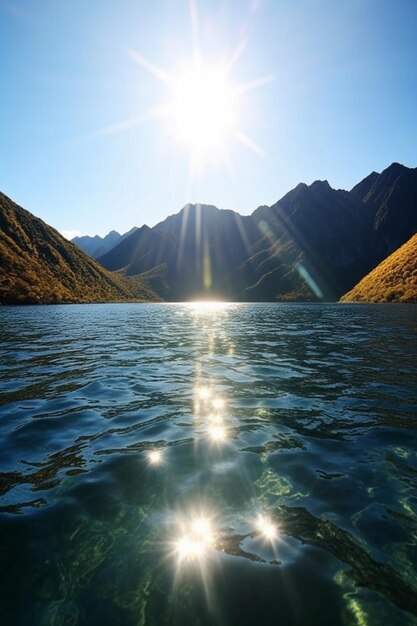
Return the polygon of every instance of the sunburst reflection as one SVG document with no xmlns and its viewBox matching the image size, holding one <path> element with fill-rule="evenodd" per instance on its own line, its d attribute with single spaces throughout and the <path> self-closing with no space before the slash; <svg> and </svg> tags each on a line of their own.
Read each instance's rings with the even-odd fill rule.
<svg viewBox="0 0 417 626">
<path fill-rule="evenodd" d="M 223 425 L 219 424 L 208 425 L 208 434 L 211 441 L 217 444 L 222 444 L 227 440 L 228 436 L 227 431 Z"/>
<path fill-rule="evenodd" d="M 174 551 L 179 563 L 196 560 L 201 560 L 209 549 L 213 548 L 215 544 L 216 532 L 212 519 L 205 515 L 189 516 L 189 518 L 181 521 L 178 536 L 173 543 Z"/>
<path fill-rule="evenodd" d="M 219 397 L 217 397 L 213 399 L 212 404 L 213 408 L 219 411 L 223 409 L 225 405 L 225 401 L 221 398 Z"/>
<path fill-rule="evenodd" d="M 153 450 L 148 452 L 148 460 L 149 464 L 156 466 L 161 464 L 163 461 L 163 454 L 161 450 Z"/>
<path fill-rule="evenodd" d="M 260 514 L 257 519 L 255 524 L 255 528 L 264 539 L 270 542 L 272 542 L 278 538 L 278 529 L 276 525 L 271 521 L 271 519 L 264 515 Z"/>
</svg>

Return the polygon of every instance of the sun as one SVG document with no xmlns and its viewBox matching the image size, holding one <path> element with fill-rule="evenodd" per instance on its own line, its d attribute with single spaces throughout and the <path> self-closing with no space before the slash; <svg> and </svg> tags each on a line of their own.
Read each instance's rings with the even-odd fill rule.
<svg viewBox="0 0 417 626">
<path fill-rule="evenodd" d="M 192 174 L 198 171 L 208 163 L 215 164 L 227 161 L 228 149 L 233 140 L 239 141 L 259 156 L 264 157 L 265 153 L 241 128 L 240 114 L 245 93 L 273 80 L 273 76 L 267 75 L 246 83 L 237 83 L 233 81 L 233 68 L 243 49 L 241 45 L 231 58 L 222 55 L 218 58 L 225 59 L 219 62 L 205 63 L 202 55 L 196 52 L 190 57 L 194 60 L 187 66 L 169 71 L 159 68 L 132 49 L 129 54 L 133 60 L 153 75 L 167 87 L 167 100 L 163 103 L 155 106 L 150 116 L 165 119 L 171 135 L 175 136 L 177 143 L 189 150 L 190 160 L 190 169 Z"/>
<path fill-rule="evenodd" d="M 238 129 L 238 103 L 237 92 L 232 83 L 225 64 L 206 66 L 197 62 L 172 77 L 170 83 L 170 99 L 167 105 L 167 118 L 170 129 L 179 143 L 185 146 L 195 158 L 218 158 L 226 149 L 228 141 L 235 136 Z"/>
<path fill-rule="evenodd" d="M 214 166 L 226 164 L 232 171 L 231 148 L 234 142 L 239 142 L 263 159 L 267 154 L 242 128 L 245 119 L 254 117 L 248 113 L 246 93 L 275 79 L 273 75 L 264 75 L 244 83 L 234 80 L 234 70 L 247 45 L 246 38 L 241 39 L 236 48 L 229 54 L 219 47 L 209 61 L 205 58 L 200 44 L 197 9 L 196 4 L 190 1 L 192 32 L 192 46 L 186 57 L 173 55 L 171 68 L 166 69 L 158 66 L 135 50 L 128 50 L 129 57 L 143 69 L 153 75 L 165 88 L 165 96 L 162 102 L 157 103 L 147 111 L 132 118 L 103 128 L 94 134 L 99 136 L 121 132 L 154 119 L 163 120 L 169 136 L 177 148 L 182 147 L 189 154 L 189 172 L 192 178 L 201 174 L 207 165 Z"/>
</svg>

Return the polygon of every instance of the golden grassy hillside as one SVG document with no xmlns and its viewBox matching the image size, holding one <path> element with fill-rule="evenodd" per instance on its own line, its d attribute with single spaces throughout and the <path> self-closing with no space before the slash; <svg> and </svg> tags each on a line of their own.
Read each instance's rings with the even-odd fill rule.
<svg viewBox="0 0 417 626">
<path fill-rule="evenodd" d="M 113 273 L 106 270 L 75 245 L 68 241 L 54 229 L 14 203 L 10 198 L 0 192 L 0 304 L 14 304 L 110 302 L 132 300 L 158 300 L 157 296 L 149 286 L 138 278 L 129 279 L 117 273 Z"/>
<path fill-rule="evenodd" d="M 349 292 L 341 298 L 341 302 L 417 302 L 417 234 L 383 261 L 367 275 Z"/>
</svg>

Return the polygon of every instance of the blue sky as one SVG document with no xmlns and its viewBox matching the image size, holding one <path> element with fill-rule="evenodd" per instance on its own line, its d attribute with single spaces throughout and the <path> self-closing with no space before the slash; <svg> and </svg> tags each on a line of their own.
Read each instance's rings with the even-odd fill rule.
<svg viewBox="0 0 417 626">
<path fill-rule="evenodd" d="M 417 2 L 413 0 L 237 0 L 152 0 L 0 0 L 0 190 L 59 230 L 73 230 L 85 234 L 104 234 L 113 228 L 122 232 L 145 223 L 152 225 L 179 210 L 187 202 L 203 202 L 249 214 L 260 204 L 272 204 L 299 182 L 326 178 L 335 188 L 349 188 L 373 170 L 379 171 L 396 160 L 414 168 L 417 164 Z M 207 164 L 195 177 L 190 177 L 189 150 L 175 139 L 164 119 L 147 119 L 148 113 L 167 98 L 166 86 L 132 58 L 132 49 L 169 74 L 186 62 L 194 52 L 197 38 L 205 64 L 231 57 L 239 45 L 242 49 L 229 78 L 237 85 L 265 76 L 274 78 L 243 94 L 239 101 L 239 127 L 261 150 L 254 151 L 232 136 L 227 138 L 228 165 L 221 160 Z M 125 121 L 143 119 L 142 123 L 124 125 Z"/>
</svg>

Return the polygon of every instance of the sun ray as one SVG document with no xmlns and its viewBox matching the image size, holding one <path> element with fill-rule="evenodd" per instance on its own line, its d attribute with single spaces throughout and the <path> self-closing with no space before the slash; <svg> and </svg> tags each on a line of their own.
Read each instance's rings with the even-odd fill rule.
<svg viewBox="0 0 417 626">
<path fill-rule="evenodd" d="M 197 5 L 195 0 L 189 0 L 189 7 L 191 27 L 191 32 L 193 45 L 194 55 L 195 60 L 199 63 L 201 62 L 201 53 L 199 31 L 199 22 Z"/>
<path fill-rule="evenodd" d="M 242 143 L 256 154 L 262 158 L 266 158 L 267 155 L 265 151 L 252 140 L 245 134 L 241 131 L 236 131 L 236 138 Z"/>
<path fill-rule="evenodd" d="M 181 267 L 183 258 L 185 240 L 186 236 L 190 207 L 191 206 L 187 204 L 184 208 L 182 214 L 181 227 L 179 245 L 177 259 L 177 269 Z"/>
<path fill-rule="evenodd" d="M 164 70 L 158 67 L 134 50 L 132 48 L 129 52 L 129 56 L 137 63 L 161 81 L 169 86 L 172 86 L 172 76 Z"/>
<path fill-rule="evenodd" d="M 199 17 L 195 0 L 189 0 L 192 49 L 191 62 L 180 70 L 170 72 L 157 66 L 135 50 L 130 50 L 129 55 L 133 60 L 167 86 L 169 92 L 167 102 L 161 116 L 165 117 L 170 130 L 180 145 L 189 150 L 189 179 L 193 179 L 203 171 L 205 164 L 229 163 L 227 146 L 234 137 L 258 156 L 265 158 L 266 152 L 237 127 L 240 114 L 240 96 L 274 80 L 274 75 L 265 75 L 245 83 L 235 84 L 232 79 L 232 71 L 247 47 L 247 40 L 244 36 L 239 42 L 229 59 L 224 57 L 216 63 L 204 64 L 200 48 Z"/>
<path fill-rule="evenodd" d="M 242 223 L 242 216 L 235 212 L 234 216 L 237 227 L 241 238 L 243 243 L 244 243 L 246 249 L 249 250 L 250 245 L 248 237 L 246 232 Z"/>
<path fill-rule="evenodd" d="M 265 158 L 266 152 L 240 129 L 240 119 L 244 110 L 243 94 L 266 84 L 274 79 L 274 75 L 266 75 L 240 84 L 233 81 L 233 70 L 248 46 L 247 36 L 243 35 L 231 55 L 222 54 L 218 51 L 217 58 L 208 63 L 202 54 L 200 38 L 200 22 L 196 0 L 189 0 L 189 9 L 191 49 L 188 64 L 172 69 L 167 69 L 156 64 L 133 48 L 127 49 L 128 56 L 139 66 L 164 85 L 167 91 L 165 102 L 155 106 L 148 113 L 108 125 L 92 134 L 94 138 L 127 131 L 148 121 L 163 119 L 169 133 L 184 150 L 188 151 L 188 185 L 190 189 L 194 179 L 204 172 L 207 166 L 216 167 L 224 165 L 229 173 L 233 171 L 233 161 L 229 147 L 237 140 L 258 156 Z M 177 260 L 181 261 L 181 251 Z"/>
<path fill-rule="evenodd" d="M 275 80 L 275 76 L 272 74 L 262 76 L 251 81 L 244 83 L 239 84 L 235 86 L 235 89 L 238 94 L 242 94 L 249 91 L 256 89 L 271 82 Z"/>
<path fill-rule="evenodd" d="M 202 229 L 201 224 L 201 205 L 197 202 L 195 213 L 195 238 L 196 246 L 197 250 L 201 251 L 201 233 Z"/>
<path fill-rule="evenodd" d="M 242 55 L 246 48 L 248 43 L 246 38 L 243 38 L 235 49 L 228 62 L 227 65 L 229 73 L 230 73 Z"/>
<path fill-rule="evenodd" d="M 99 137 L 113 134 L 129 130 L 152 120 L 164 117 L 166 114 L 162 107 L 155 107 L 146 114 L 128 119 L 120 122 L 114 123 L 97 130 L 90 135 L 90 137 Z"/>
</svg>

